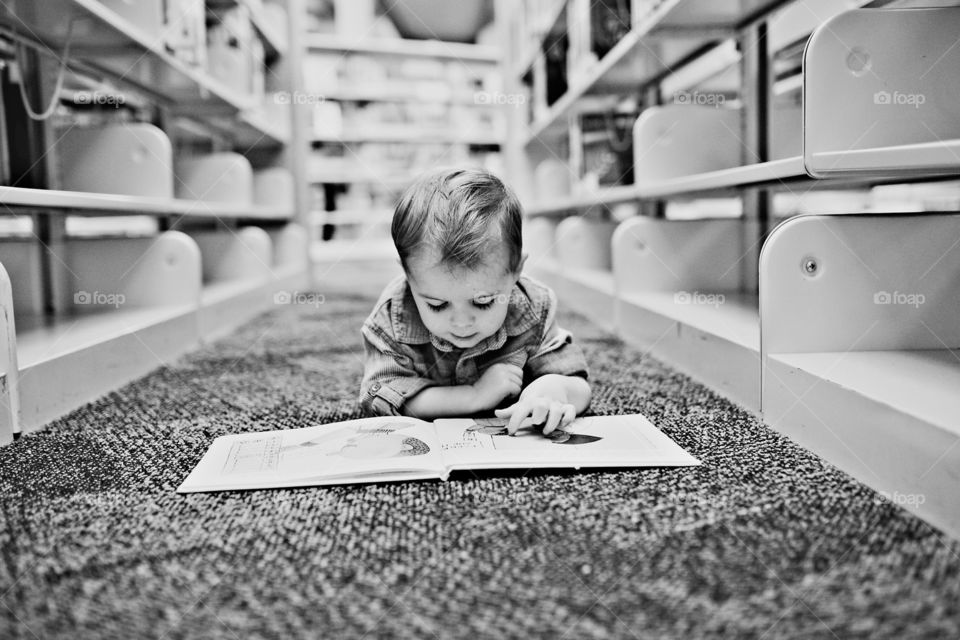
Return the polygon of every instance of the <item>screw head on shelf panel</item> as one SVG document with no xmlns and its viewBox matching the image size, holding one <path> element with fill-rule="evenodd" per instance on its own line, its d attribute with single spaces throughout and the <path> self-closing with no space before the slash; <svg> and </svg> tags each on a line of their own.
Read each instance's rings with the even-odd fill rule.
<svg viewBox="0 0 960 640">
<path fill-rule="evenodd" d="M 805 256 L 801 261 L 802 270 L 806 276 L 817 276 L 819 269 L 819 264 L 815 257 Z"/>
<path fill-rule="evenodd" d="M 854 76 L 862 76 L 870 70 L 872 66 L 872 62 L 870 54 L 865 50 L 859 47 L 854 47 L 847 56 L 846 61 L 846 66 Z"/>
</svg>

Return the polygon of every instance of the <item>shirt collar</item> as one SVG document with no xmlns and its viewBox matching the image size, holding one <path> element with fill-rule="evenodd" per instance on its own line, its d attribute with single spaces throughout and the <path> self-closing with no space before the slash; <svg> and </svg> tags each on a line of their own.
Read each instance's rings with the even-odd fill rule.
<svg viewBox="0 0 960 640">
<path fill-rule="evenodd" d="M 404 279 L 391 298 L 391 318 L 393 333 L 397 340 L 406 344 L 423 344 L 430 343 L 440 351 L 451 351 L 457 348 L 447 341 L 431 334 L 422 321 L 408 282 Z M 511 290 L 508 310 L 503 326 L 495 333 L 474 346 L 468 351 L 480 352 L 501 347 L 508 337 L 516 336 L 532 328 L 538 320 L 538 312 L 526 291 L 523 277 Z"/>
</svg>

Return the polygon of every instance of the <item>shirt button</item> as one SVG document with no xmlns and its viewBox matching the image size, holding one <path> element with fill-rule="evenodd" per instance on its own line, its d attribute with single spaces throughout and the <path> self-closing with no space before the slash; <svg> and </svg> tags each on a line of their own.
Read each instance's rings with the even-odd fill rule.
<svg viewBox="0 0 960 640">
<path fill-rule="evenodd" d="M 370 389 L 370 393 L 373 394 L 379 391 L 382 385 L 378 382 L 376 382 L 371 385 Z"/>
</svg>

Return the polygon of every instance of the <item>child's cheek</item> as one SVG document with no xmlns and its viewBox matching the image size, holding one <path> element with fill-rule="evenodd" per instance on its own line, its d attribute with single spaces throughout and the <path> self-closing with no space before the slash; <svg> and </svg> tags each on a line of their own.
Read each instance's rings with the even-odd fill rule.
<svg viewBox="0 0 960 640">
<path fill-rule="evenodd" d="M 495 329 L 499 329 L 500 327 L 504 325 L 509 310 L 508 305 L 504 304 L 498 308 L 496 312 L 491 314 L 493 316 L 492 323 Z"/>
</svg>

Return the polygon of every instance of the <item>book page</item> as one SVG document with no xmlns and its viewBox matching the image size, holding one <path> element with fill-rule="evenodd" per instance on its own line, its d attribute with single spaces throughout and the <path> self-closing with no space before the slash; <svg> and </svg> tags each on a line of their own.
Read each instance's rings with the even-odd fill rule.
<svg viewBox="0 0 960 640">
<path fill-rule="evenodd" d="M 641 415 L 595 416 L 579 418 L 563 429 L 544 437 L 539 427 L 525 426 L 513 436 L 506 435 L 506 420 L 496 418 L 444 420 L 435 421 L 438 442 L 447 465 L 451 469 L 563 467 L 625 467 L 698 465 L 699 461 L 681 448 Z"/>
<path fill-rule="evenodd" d="M 229 435 L 217 438 L 191 473 L 179 488 L 178 492 L 205 491 L 379 481 L 388 479 L 440 477 L 446 474 L 432 424 L 411 418 L 379 417 L 294 429 Z"/>
</svg>

